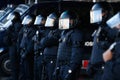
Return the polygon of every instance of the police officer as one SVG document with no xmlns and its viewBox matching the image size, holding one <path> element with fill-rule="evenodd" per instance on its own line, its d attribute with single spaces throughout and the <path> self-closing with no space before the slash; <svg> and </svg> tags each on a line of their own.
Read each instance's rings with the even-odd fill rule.
<svg viewBox="0 0 120 80">
<path fill-rule="evenodd" d="M 118 13 L 108 20 L 107 23 L 109 26 L 110 27 L 115 31 L 116 31 L 117 34 L 116 35 L 115 42 L 110 46 L 108 50 L 106 50 L 103 54 L 103 58 L 105 62 L 105 66 L 103 75 L 102 80 L 119 80 L 120 78 L 119 72 L 120 72 L 119 70 L 120 66 L 119 61 L 120 63 L 120 56 L 119 58 L 120 54 L 120 49 L 119 51 L 120 47 L 120 19 L 119 15 L 120 17 L 120 12 L 118 12 Z"/>
<path fill-rule="evenodd" d="M 37 29 L 35 28 L 37 27 L 34 27 L 35 16 L 31 14 L 32 15 L 29 15 L 25 16 L 22 22 L 22 23 L 24 26 L 19 34 L 23 35 L 22 36 L 21 39 L 20 43 L 21 41 L 20 45 L 21 51 L 20 49 L 21 53 L 20 51 L 21 59 L 21 63 L 20 61 L 21 67 L 20 80 L 33 80 L 33 67 L 34 63 L 33 65 L 34 61 L 34 43 L 32 39 L 32 38 L 35 34 Z"/>
<path fill-rule="evenodd" d="M 56 69 L 54 75 L 56 72 L 56 77 L 57 75 L 58 79 L 63 80 L 75 80 L 76 77 L 75 77 L 81 66 L 82 61 L 83 45 L 83 34 L 82 32 L 77 25 L 78 23 L 78 18 L 77 14 L 71 11 L 64 11 L 61 15 L 59 19 L 59 29 L 62 30 L 61 35 L 59 42 L 58 52 L 57 57 Z"/>
<path fill-rule="evenodd" d="M 6 34 L 5 41 L 4 39 L 5 43 L 6 44 L 7 44 L 9 48 L 9 56 L 11 63 L 11 74 L 12 78 L 10 79 L 14 80 L 18 80 L 18 77 L 19 73 L 18 75 L 19 71 L 19 55 L 17 53 L 17 42 L 18 34 L 22 26 L 21 24 L 20 15 L 18 12 L 14 12 L 10 14 L 9 14 L 7 18 L 8 21 L 9 19 L 9 24 L 11 24 L 11 26 L 7 29 Z"/>
<path fill-rule="evenodd" d="M 56 64 L 55 66 L 57 55 L 58 46 L 59 42 L 60 34 L 60 30 L 58 30 L 58 19 L 56 14 L 55 13 L 51 13 L 47 18 L 45 25 L 46 28 L 50 28 L 50 30 L 47 36 L 44 37 L 41 41 L 41 46 L 44 47 L 44 53 L 43 51 L 44 57 L 45 69 L 47 77 L 47 80 L 53 80 L 53 74 Z"/>
<path fill-rule="evenodd" d="M 88 68 L 87 70 L 90 75 L 94 77 L 94 80 L 101 80 L 102 72 L 103 74 L 103 70 L 104 66 L 103 68 L 104 62 L 102 56 L 102 54 L 109 46 L 112 42 L 114 40 L 111 38 L 114 38 L 114 35 L 113 37 L 109 34 L 108 36 L 108 33 L 112 33 L 110 32 L 111 30 L 107 27 L 106 22 L 112 15 L 113 10 L 112 9 L 111 5 L 109 3 L 105 2 L 97 2 L 99 3 L 95 3 L 92 8 L 90 12 L 90 19 L 91 23 L 95 23 L 99 26 L 97 30 L 96 29 L 93 35 L 94 39 L 93 38 L 94 43 L 93 45 L 92 52 Z"/>
<path fill-rule="evenodd" d="M 43 54 L 42 56 L 43 49 L 39 49 L 41 46 L 40 41 L 45 35 L 45 27 L 44 27 L 46 19 L 44 16 L 40 15 L 36 16 L 36 18 L 34 24 L 37 28 L 37 30 L 35 36 L 33 37 L 34 43 L 34 55 L 35 53 L 34 60 L 34 80 L 41 80 L 42 72 L 42 68 Z"/>
</svg>

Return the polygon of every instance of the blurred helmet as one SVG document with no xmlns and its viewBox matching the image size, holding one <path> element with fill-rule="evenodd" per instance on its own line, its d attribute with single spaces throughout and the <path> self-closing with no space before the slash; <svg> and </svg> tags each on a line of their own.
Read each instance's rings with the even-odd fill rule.
<svg viewBox="0 0 120 80">
<path fill-rule="evenodd" d="M 119 12 L 116 14 L 106 22 L 109 27 L 112 28 L 116 28 L 120 29 L 120 12 Z"/>
<path fill-rule="evenodd" d="M 34 24 L 35 25 L 40 26 L 44 26 L 45 24 L 45 19 L 46 21 L 45 17 L 41 16 L 43 15 L 40 15 L 36 16 L 36 18 Z"/>
<path fill-rule="evenodd" d="M 76 26 L 78 23 L 78 18 L 77 14 L 73 13 L 75 12 L 68 11 L 64 11 L 61 15 L 59 19 L 59 29 L 68 29 L 76 27 Z"/>
<path fill-rule="evenodd" d="M 12 13 L 11 13 L 7 16 L 7 20 L 20 20 L 20 14 L 18 12 L 14 12 Z"/>
<path fill-rule="evenodd" d="M 53 27 L 57 26 L 57 15 L 55 13 L 51 13 L 47 18 L 47 19 L 45 23 L 45 27 Z"/>
<path fill-rule="evenodd" d="M 107 2 L 99 2 L 95 4 L 94 4 L 91 10 L 90 11 L 90 23 L 95 23 L 99 24 L 104 23 L 113 15 L 113 10 L 111 5 Z"/>
<path fill-rule="evenodd" d="M 23 25 L 33 25 L 35 20 L 35 16 L 33 15 L 29 15 L 25 16 L 22 22 Z"/>
</svg>

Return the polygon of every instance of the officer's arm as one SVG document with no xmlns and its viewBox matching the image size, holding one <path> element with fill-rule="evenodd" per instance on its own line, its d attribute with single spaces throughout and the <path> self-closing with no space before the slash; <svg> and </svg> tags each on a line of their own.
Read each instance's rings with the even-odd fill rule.
<svg viewBox="0 0 120 80">
<path fill-rule="evenodd" d="M 32 28 L 31 29 L 30 34 L 28 36 L 31 40 L 36 33 L 36 29 Z"/>
<path fill-rule="evenodd" d="M 24 30 L 25 27 L 22 27 L 19 32 L 18 35 L 18 42 L 17 40 L 18 44 L 20 44 L 23 36 Z"/>
<path fill-rule="evenodd" d="M 23 26 L 22 27 L 21 22 L 20 24 L 19 22 L 15 24 L 15 28 L 16 26 L 17 28 L 16 32 L 19 32 Z"/>
<path fill-rule="evenodd" d="M 116 42 L 114 43 L 110 46 L 108 50 L 106 50 L 103 54 L 103 58 L 104 62 L 106 62 L 112 59 L 113 55 L 113 51 L 114 47 L 116 44 Z"/>
<path fill-rule="evenodd" d="M 20 38 L 22 35 L 23 35 L 25 27 L 22 27 L 19 32 L 18 34 Z"/>
<path fill-rule="evenodd" d="M 72 52 L 70 64 L 70 68 L 73 70 L 77 68 L 77 67 L 81 67 L 82 60 L 83 48 L 83 37 L 82 33 L 78 32 L 80 33 L 77 33 L 73 35 L 72 36 Z"/>
<path fill-rule="evenodd" d="M 106 62 L 112 59 L 113 55 L 112 56 L 112 51 L 108 49 L 108 50 L 103 53 L 103 58 L 104 62 Z"/>
<path fill-rule="evenodd" d="M 106 33 L 107 31 L 107 35 L 109 38 L 114 40 L 116 37 L 118 33 L 118 31 L 114 29 L 109 28 L 111 27 L 106 26 L 102 28 Z"/>
<path fill-rule="evenodd" d="M 11 45 L 12 33 L 14 32 L 12 31 L 13 27 L 12 24 L 11 27 L 10 25 L 6 31 L 5 29 L 5 32 L 3 40 L 4 44 L 9 46 L 10 45 Z"/>
<path fill-rule="evenodd" d="M 59 44 L 59 38 L 60 32 L 58 31 L 59 32 L 52 33 L 50 32 L 47 36 L 42 39 L 40 43 L 41 43 L 42 46 L 46 47 L 55 46 Z"/>
<path fill-rule="evenodd" d="M 32 30 L 28 37 L 30 37 L 28 39 L 26 52 L 25 54 L 28 55 L 26 54 L 30 53 L 34 51 L 34 41 L 32 39 L 35 34 L 36 31 L 34 30 Z"/>
<path fill-rule="evenodd" d="M 26 53 L 26 54 L 30 53 L 34 51 L 34 44 L 33 40 L 30 40 L 27 46 Z"/>
<path fill-rule="evenodd" d="M 18 32 L 19 34 L 20 30 L 22 27 L 21 23 L 17 23 L 13 26 L 17 28 L 13 29 L 15 30 L 13 34 L 12 35 L 13 39 L 12 37 L 14 43 L 14 41 L 16 41 L 19 35 Z"/>
</svg>

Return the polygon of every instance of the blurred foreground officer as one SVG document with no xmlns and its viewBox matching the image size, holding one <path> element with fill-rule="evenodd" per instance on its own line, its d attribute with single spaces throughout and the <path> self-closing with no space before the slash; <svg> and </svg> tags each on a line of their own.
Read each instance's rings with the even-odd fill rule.
<svg viewBox="0 0 120 80">
<path fill-rule="evenodd" d="M 58 48 L 59 41 L 60 35 L 60 30 L 58 30 L 58 19 L 56 14 L 55 13 L 51 13 L 47 18 L 45 25 L 45 27 L 50 29 L 50 30 L 47 36 L 46 36 L 41 40 L 41 44 L 43 48 L 44 46 L 44 53 L 43 51 L 44 56 L 45 70 L 46 70 L 47 80 L 53 80 L 53 73 L 55 69 L 56 63 L 55 65 L 56 61 Z"/>
<path fill-rule="evenodd" d="M 46 20 L 44 16 L 40 15 L 36 16 L 36 18 L 34 24 L 37 28 L 37 30 L 35 36 L 33 37 L 34 43 L 34 55 L 35 53 L 34 58 L 34 80 L 41 80 L 42 72 L 42 65 L 43 57 L 42 52 L 43 54 L 43 49 L 39 49 L 41 46 L 40 41 L 45 35 L 45 29 L 44 24 L 45 26 L 45 20 Z"/>
<path fill-rule="evenodd" d="M 116 35 L 115 42 L 110 46 L 108 50 L 106 50 L 103 54 L 103 58 L 105 62 L 104 74 L 103 75 L 102 80 L 120 80 L 120 69 L 119 71 L 120 67 L 120 12 L 118 13 L 110 19 L 107 21 L 107 23 L 113 30 L 114 28 L 114 32 L 115 30 L 117 34 Z"/>
<path fill-rule="evenodd" d="M 107 28 L 106 21 L 112 16 L 112 12 L 113 12 L 110 4 L 106 2 L 100 2 L 95 4 L 94 4 L 90 12 L 90 19 L 91 23 L 96 23 L 98 27 L 98 29 L 94 32 L 92 36 L 94 37 L 93 42 L 94 40 L 93 49 L 92 47 L 92 52 L 90 60 L 88 67 L 88 74 L 94 77 L 94 80 L 101 80 L 101 78 L 103 71 L 104 62 L 102 57 L 102 53 L 108 48 L 113 40 L 109 37 L 108 36 L 108 32 L 105 32 L 110 30 L 108 29 Z M 109 36 L 111 36 L 110 34 Z"/>
<path fill-rule="evenodd" d="M 20 61 L 21 67 L 20 80 L 33 80 L 33 74 L 34 76 L 33 72 L 33 68 L 34 64 L 33 65 L 34 61 L 34 43 L 32 39 L 35 34 L 37 29 L 34 27 L 35 16 L 33 15 L 29 15 L 25 16 L 22 22 L 22 23 L 24 26 L 20 33 L 22 36 L 20 45 L 21 51 L 20 53 L 21 57 L 21 63 Z"/>
<path fill-rule="evenodd" d="M 78 18 L 77 14 L 73 13 L 75 12 L 68 11 L 64 11 L 61 15 L 59 19 L 59 29 L 63 30 L 61 34 L 61 37 L 59 41 L 59 45 L 57 57 L 57 65 L 56 69 L 54 73 L 55 76 L 55 73 L 58 78 L 57 80 L 76 80 L 76 74 L 80 74 L 77 72 L 80 71 L 82 61 L 83 45 L 83 34 L 77 25 L 78 23 Z"/>
<path fill-rule="evenodd" d="M 6 43 L 9 47 L 9 56 L 11 63 L 11 69 L 12 71 L 11 72 L 12 80 L 18 80 L 19 70 L 19 56 L 17 52 L 17 42 L 18 34 L 22 26 L 21 24 L 20 15 L 18 12 L 14 12 L 10 14 L 9 14 L 7 18 L 7 20 L 9 20 L 11 25 L 7 30 L 6 32 L 6 36 L 4 42 L 5 40 L 5 45 Z"/>
</svg>

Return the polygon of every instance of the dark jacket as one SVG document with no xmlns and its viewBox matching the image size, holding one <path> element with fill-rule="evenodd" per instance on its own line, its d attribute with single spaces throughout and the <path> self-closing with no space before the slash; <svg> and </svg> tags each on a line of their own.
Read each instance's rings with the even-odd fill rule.
<svg viewBox="0 0 120 80">
<path fill-rule="evenodd" d="M 41 45 L 45 48 L 44 51 L 44 55 L 47 60 L 48 58 L 51 59 L 56 59 L 58 47 L 60 35 L 60 30 L 56 29 L 54 30 L 50 30 L 50 31 L 47 36 L 42 39 L 41 41 Z"/>
<path fill-rule="evenodd" d="M 73 29 L 71 30 L 72 29 L 68 30 L 62 31 L 58 50 L 57 62 L 58 60 L 57 66 L 65 65 L 69 65 L 71 70 L 73 70 L 77 68 L 77 67 L 81 65 L 82 61 L 83 47 L 84 41 L 83 43 L 84 40 L 82 31 L 81 31 L 78 29 Z"/>
<path fill-rule="evenodd" d="M 10 46 L 17 43 L 18 36 L 19 32 L 22 27 L 21 22 L 19 21 L 15 21 L 17 22 L 13 22 L 11 26 L 6 30 L 6 33 L 4 39 L 4 43 L 9 46 Z"/>
<path fill-rule="evenodd" d="M 25 50 L 24 54 L 27 56 L 29 54 L 34 52 L 34 43 L 32 39 L 36 32 L 37 28 L 33 26 L 29 27 L 31 26 L 27 27 L 29 26 L 24 26 L 21 30 L 19 34 L 20 36 L 19 37 L 20 49 L 24 49 Z"/>
</svg>

